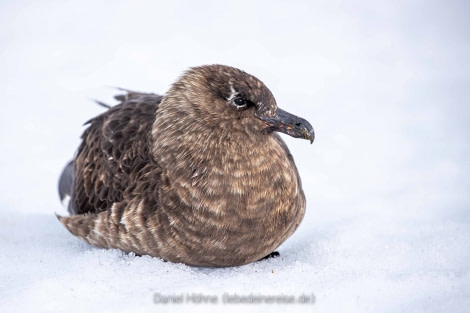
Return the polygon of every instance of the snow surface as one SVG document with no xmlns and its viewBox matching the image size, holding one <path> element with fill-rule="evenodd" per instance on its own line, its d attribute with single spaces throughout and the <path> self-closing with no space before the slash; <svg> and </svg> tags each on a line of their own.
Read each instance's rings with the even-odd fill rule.
<svg viewBox="0 0 470 313">
<path fill-rule="evenodd" d="M 24 1 L 0 1 L 0 87 L 2 100 L 0 118 L 0 312 L 110 312 L 209 311 L 222 309 L 226 311 L 401 312 L 470 312 L 470 148 L 470 35 L 469 4 L 465 1 L 230 1 L 175 1 L 163 4 L 156 1 Z M 238 67 L 262 79 L 275 95 L 279 106 L 310 121 L 318 134 L 314 145 L 285 136 L 302 176 L 308 211 L 298 231 L 279 249 L 281 257 L 240 267 L 221 269 L 196 268 L 89 246 L 70 235 L 58 222 L 53 213 L 63 213 L 55 188 L 60 172 L 78 145 L 83 122 L 104 110 L 89 100 L 95 98 L 112 104 L 113 86 L 163 93 L 187 67 L 218 62 Z M 315 295 L 315 304 L 223 304 L 223 294 L 240 295 Z M 153 303 L 155 293 L 165 296 L 192 295 L 218 296 L 219 304 L 173 303 Z"/>
</svg>

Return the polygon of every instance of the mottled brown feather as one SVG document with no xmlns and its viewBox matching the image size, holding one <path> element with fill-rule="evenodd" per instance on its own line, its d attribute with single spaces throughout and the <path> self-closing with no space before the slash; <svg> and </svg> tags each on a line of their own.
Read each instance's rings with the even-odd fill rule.
<svg viewBox="0 0 470 313">
<path fill-rule="evenodd" d="M 148 135 L 155 117 L 155 113 L 162 98 L 158 95 L 137 93 L 129 93 L 125 97 L 117 96 L 122 102 L 104 113 L 90 120 L 85 124 L 90 124 L 82 136 L 82 141 L 75 159 L 75 187 L 71 205 L 72 214 L 98 213 L 109 209 L 113 203 L 122 201 L 124 192 L 128 191 L 132 181 L 136 184 L 136 176 L 141 168 L 150 160 L 148 145 Z"/>
</svg>

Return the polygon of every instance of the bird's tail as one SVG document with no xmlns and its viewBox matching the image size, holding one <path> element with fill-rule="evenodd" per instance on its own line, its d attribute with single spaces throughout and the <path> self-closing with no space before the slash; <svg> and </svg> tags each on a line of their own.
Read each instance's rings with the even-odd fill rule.
<svg viewBox="0 0 470 313">
<path fill-rule="evenodd" d="M 58 188 L 60 199 L 65 209 L 69 211 L 69 213 L 74 214 L 71 201 L 73 188 L 74 176 L 74 168 L 73 161 L 70 161 L 63 170 L 59 180 Z"/>
</svg>

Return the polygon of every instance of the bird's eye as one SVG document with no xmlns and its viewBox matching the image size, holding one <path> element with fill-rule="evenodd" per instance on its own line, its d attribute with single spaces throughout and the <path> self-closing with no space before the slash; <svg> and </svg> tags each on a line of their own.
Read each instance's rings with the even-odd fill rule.
<svg viewBox="0 0 470 313">
<path fill-rule="evenodd" d="M 235 106 L 236 105 L 240 107 L 245 106 L 247 104 L 247 100 L 243 98 L 238 98 L 234 99 Z"/>
</svg>

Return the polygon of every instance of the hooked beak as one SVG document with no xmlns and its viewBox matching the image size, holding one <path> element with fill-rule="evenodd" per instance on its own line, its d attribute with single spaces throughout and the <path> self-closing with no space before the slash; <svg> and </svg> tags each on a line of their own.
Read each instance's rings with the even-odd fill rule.
<svg viewBox="0 0 470 313">
<path fill-rule="evenodd" d="M 301 138 L 309 140 L 312 144 L 315 137 L 314 130 L 310 123 L 304 119 L 289 113 L 279 108 L 277 108 L 276 114 L 271 117 L 263 115 L 257 117 L 264 122 L 266 126 L 265 130 L 271 131 L 275 131 L 282 132 L 291 136 L 295 138 Z"/>
</svg>

